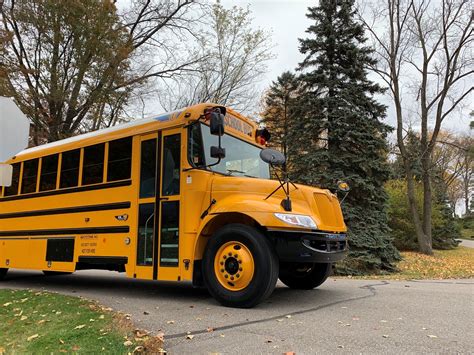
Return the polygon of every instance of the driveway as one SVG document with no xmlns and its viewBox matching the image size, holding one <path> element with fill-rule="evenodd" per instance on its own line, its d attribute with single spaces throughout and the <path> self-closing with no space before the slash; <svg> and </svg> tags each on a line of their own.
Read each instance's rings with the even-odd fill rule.
<svg viewBox="0 0 474 355">
<path fill-rule="evenodd" d="M 460 245 L 471 248 L 474 248 L 474 240 L 459 239 L 461 240 L 461 241 Z"/>
<path fill-rule="evenodd" d="M 285 352 L 295 352 L 299 354 L 330 353 L 454 353 L 473 353 L 474 321 L 474 280 L 424 281 L 375 281 L 340 279 L 331 278 L 319 288 L 311 291 L 298 291 L 289 289 L 280 284 L 269 300 L 253 309 L 242 310 L 222 307 L 202 289 L 194 289 L 190 286 L 128 279 L 118 273 L 98 271 L 83 271 L 67 276 L 44 277 L 39 272 L 13 271 L 9 273 L 5 281 L 0 284 L 0 288 L 21 288 L 44 289 L 94 299 L 116 310 L 130 314 L 137 327 L 165 333 L 165 347 L 170 354 L 249 353 L 281 354 Z M 186 340 L 188 332 L 195 337 Z"/>
</svg>

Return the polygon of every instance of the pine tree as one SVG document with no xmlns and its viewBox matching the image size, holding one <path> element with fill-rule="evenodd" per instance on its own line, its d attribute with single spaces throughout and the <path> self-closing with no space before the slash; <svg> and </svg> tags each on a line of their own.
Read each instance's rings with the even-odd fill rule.
<svg viewBox="0 0 474 355">
<path fill-rule="evenodd" d="M 388 150 L 386 137 L 391 128 L 382 122 L 386 108 L 376 101 L 372 95 L 383 92 L 380 86 L 369 80 L 365 68 L 374 63 L 371 49 L 366 47 L 363 27 L 355 19 L 354 0 L 320 0 L 319 6 L 310 8 L 307 16 L 315 22 L 307 29 L 308 38 L 300 40 L 300 51 L 307 56 L 299 66 L 305 91 L 300 102 L 304 112 L 299 123 L 299 135 L 306 140 L 306 148 L 293 162 L 301 182 L 333 189 L 338 180 L 346 180 L 353 188 L 342 205 L 349 231 L 350 255 L 346 262 L 338 266 L 341 273 L 356 273 L 366 271 L 393 270 L 395 261 L 401 257 L 390 239 L 386 210 L 387 197 L 383 184 L 389 177 L 387 158 Z"/>
<path fill-rule="evenodd" d="M 264 109 L 261 114 L 262 118 L 262 122 L 271 133 L 271 139 L 268 145 L 279 150 L 287 157 L 287 166 L 290 167 L 292 159 L 291 140 L 291 134 L 293 130 L 294 123 L 297 116 L 299 91 L 299 82 L 294 73 L 288 72 L 284 72 L 273 82 L 264 98 Z"/>
</svg>

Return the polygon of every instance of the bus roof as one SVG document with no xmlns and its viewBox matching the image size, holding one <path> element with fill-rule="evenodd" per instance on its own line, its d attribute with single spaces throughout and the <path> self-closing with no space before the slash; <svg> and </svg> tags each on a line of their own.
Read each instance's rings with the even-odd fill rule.
<svg viewBox="0 0 474 355">
<path fill-rule="evenodd" d="M 150 116 L 146 118 L 134 120 L 130 122 L 64 139 L 54 142 L 23 150 L 6 163 L 12 163 L 17 159 L 24 160 L 54 153 L 58 150 L 65 151 L 79 148 L 88 145 L 116 139 L 132 135 L 145 133 L 156 129 L 170 127 L 184 123 L 189 120 L 197 118 L 196 114 L 202 114 L 205 108 L 214 107 L 219 105 L 208 103 L 204 103 L 187 107 L 173 111 Z M 256 123 L 232 110 L 227 108 L 227 112 L 251 126 L 253 131 L 257 127 Z"/>
</svg>

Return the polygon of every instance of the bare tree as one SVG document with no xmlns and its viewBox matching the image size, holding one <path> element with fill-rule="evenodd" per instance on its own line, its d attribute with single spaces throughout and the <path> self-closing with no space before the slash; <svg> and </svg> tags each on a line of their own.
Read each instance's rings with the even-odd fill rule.
<svg viewBox="0 0 474 355">
<path fill-rule="evenodd" d="M 454 212 L 456 204 L 459 200 L 464 199 L 466 212 L 469 210 L 469 199 L 470 201 L 469 191 L 474 161 L 472 156 L 473 138 L 469 135 L 460 135 L 444 131 L 439 131 L 437 143 L 432 154 L 432 163 L 436 168 L 436 173 L 440 175 L 444 183 L 445 193 L 448 198 Z"/>
<path fill-rule="evenodd" d="M 136 0 L 120 14 L 113 1 L 107 0 L 58 1 L 54 0 L 5 0 L 0 6 L 0 42 L 4 52 L 0 60 L 1 95 L 12 96 L 23 111 L 31 119 L 34 139 L 33 145 L 56 140 L 82 132 L 112 125 L 119 121 L 120 114 L 132 94 L 155 78 L 170 77 L 181 74 L 190 68 L 198 59 L 184 56 L 173 45 L 180 42 L 180 36 L 185 36 L 195 15 L 190 9 L 196 2 L 192 0 Z"/>
<path fill-rule="evenodd" d="M 441 1 L 419 0 L 386 0 L 382 3 L 378 1 L 368 9 L 360 9 L 360 19 L 365 25 L 371 36 L 378 55 L 378 64 L 370 68 L 381 77 L 389 87 L 395 108 L 397 123 L 397 142 L 403 160 L 407 178 L 408 196 L 412 218 L 415 226 L 420 251 L 427 254 L 432 254 L 432 235 L 431 230 L 432 192 L 430 174 L 432 167 L 432 155 L 442 124 L 472 92 L 473 88 L 468 82 L 474 71 L 473 64 L 472 42 L 474 38 L 472 24 L 473 18 L 472 3 L 468 0 L 445 0 Z M 421 160 L 423 191 L 423 213 L 421 219 L 417 212 L 413 175 L 404 138 L 406 115 L 404 107 L 407 98 L 404 88 L 416 98 L 415 104 L 421 127 L 419 156 Z M 432 135 L 428 134 L 431 126 Z"/>
<path fill-rule="evenodd" d="M 230 105 L 242 111 L 249 111 L 255 105 L 258 98 L 256 85 L 267 69 L 266 64 L 268 60 L 272 58 L 270 36 L 262 30 L 252 28 L 251 10 L 235 6 L 230 9 L 224 8 L 218 0 L 213 6 L 208 7 L 200 34 L 196 41 L 195 55 L 205 59 L 197 63 L 194 72 L 189 72 L 186 78 L 179 78 L 179 80 L 165 81 L 166 87 L 160 95 L 162 99 L 162 106 L 168 109 L 172 109 L 200 102 L 212 102 L 224 105 Z"/>
</svg>

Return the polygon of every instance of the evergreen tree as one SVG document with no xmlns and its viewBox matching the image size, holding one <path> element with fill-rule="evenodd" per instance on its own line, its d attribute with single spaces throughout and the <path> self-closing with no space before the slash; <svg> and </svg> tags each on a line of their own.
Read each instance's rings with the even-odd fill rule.
<svg viewBox="0 0 474 355">
<path fill-rule="evenodd" d="M 346 180 L 353 188 L 342 205 L 349 231 L 350 255 L 346 261 L 338 266 L 341 273 L 355 273 L 363 271 L 393 270 L 395 261 L 401 257 L 390 239 L 386 210 L 387 197 L 383 184 L 389 177 L 386 137 L 391 128 L 382 122 L 386 108 L 374 99 L 372 95 L 383 92 L 380 86 L 369 80 L 365 68 L 375 63 L 371 56 L 372 50 L 364 45 L 365 40 L 363 27 L 355 21 L 354 0 L 320 0 L 319 6 L 310 8 L 307 16 L 315 22 L 307 29 L 308 38 L 300 40 L 300 51 L 307 56 L 299 66 L 305 91 L 300 102 L 304 112 L 299 123 L 298 132 L 307 145 L 293 162 L 301 182 L 333 189 L 338 180 Z"/>
<path fill-rule="evenodd" d="M 290 167 L 292 159 L 291 140 L 291 135 L 294 130 L 294 123 L 297 116 L 299 89 L 299 82 L 294 74 L 287 71 L 282 74 L 273 82 L 264 98 L 264 109 L 262 113 L 262 122 L 271 133 L 271 139 L 268 145 L 279 150 L 287 157 L 287 166 Z"/>
</svg>

